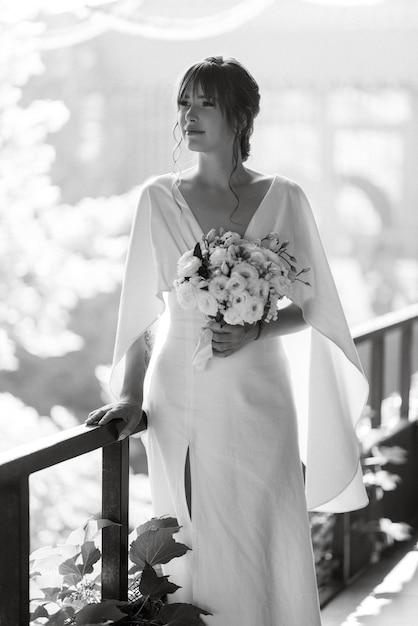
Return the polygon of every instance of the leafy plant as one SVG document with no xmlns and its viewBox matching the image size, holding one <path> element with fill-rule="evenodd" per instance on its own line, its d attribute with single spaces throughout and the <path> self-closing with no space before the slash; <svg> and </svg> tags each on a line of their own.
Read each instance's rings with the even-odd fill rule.
<svg viewBox="0 0 418 626">
<path fill-rule="evenodd" d="M 42 548 L 34 552 L 30 558 L 32 591 L 36 596 L 31 601 L 31 625 L 62 626 L 87 626 L 91 624 L 112 624 L 162 626 L 198 626 L 203 624 L 200 614 L 209 615 L 203 609 L 187 603 L 166 603 L 166 596 L 180 588 L 161 572 L 161 566 L 187 553 L 189 547 L 175 540 L 173 536 L 181 528 L 174 517 L 153 518 L 135 530 L 136 537 L 131 544 L 129 554 L 132 565 L 129 571 L 130 581 L 129 598 L 128 602 L 112 599 L 101 601 L 100 584 L 100 550 L 95 541 L 100 537 L 101 529 L 115 523 L 108 520 L 89 520 L 82 528 L 70 534 L 66 544 L 62 546 Z"/>
</svg>

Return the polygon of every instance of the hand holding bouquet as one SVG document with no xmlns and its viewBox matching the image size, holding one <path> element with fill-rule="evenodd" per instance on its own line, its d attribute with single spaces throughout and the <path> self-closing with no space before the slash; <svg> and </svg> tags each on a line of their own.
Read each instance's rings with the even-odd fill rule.
<svg viewBox="0 0 418 626">
<path fill-rule="evenodd" d="M 285 297 L 292 299 L 292 285 L 301 275 L 310 269 L 306 267 L 298 272 L 295 266 L 296 259 L 287 252 L 289 241 L 280 242 L 278 233 L 269 233 L 265 238 L 252 241 L 244 240 L 235 232 L 212 229 L 193 249 L 188 251 L 180 257 L 177 267 L 178 277 L 174 282 L 179 304 L 186 309 L 198 309 L 210 319 L 222 323 L 233 325 L 248 323 L 253 324 L 259 321 L 268 322 L 278 318 L 278 301 Z M 198 358 L 203 346 L 199 345 L 195 354 Z M 202 337 L 206 345 L 209 338 Z"/>
</svg>

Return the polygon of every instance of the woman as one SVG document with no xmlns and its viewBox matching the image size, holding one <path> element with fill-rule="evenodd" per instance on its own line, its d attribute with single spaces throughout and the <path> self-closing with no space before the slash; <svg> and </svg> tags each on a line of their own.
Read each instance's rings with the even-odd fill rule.
<svg viewBox="0 0 418 626">
<path fill-rule="evenodd" d="M 282 177 L 262 174 L 245 167 L 254 120 L 259 110 L 258 84 L 237 60 L 211 57 L 191 67 L 182 79 L 178 94 L 178 124 L 184 144 L 197 155 L 197 164 L 177 177 L 167 174 L 147 181 L 143 186 L 131 238 L 122 297 L 111 386 L 115 391 L 122 379 L 119 401 L 91 413 L 88 424 L 105 424 L 116 418 L 125 421 L 121 437 L 130 435 L 139 424 L 143 407 L 148 415 L 147 449 L 155 515 L 174 515 L 182 526 L 180 539 L 193 548 L 185 557 L 174 560 L 167 571 L 181 588 L 173 600 L 191 602 L 213 614 L 203 619 L 209 626 L 319 626 L 320 618 L 304 487 L 310 509 L 338 511 L 360 508 L 367 503 L 361 477 L 357 442 L 353 427 L 366 398 L 367 388 L 307 200 L 298 185 Z M 296 282 L 293 303 L 280 311 L 277 321 L 262 325 L 232 325 L 208 322 L 201 313 L 180 308 L 173 287 L 178 259 L 213 227 L 234 231 L 250 241 L 278 231 L 302 267 L 310 267 L 310 286 Z M 305 418 L 300 414 L 298 429 L 287 361 L 280 336 L 311 326 L 309 409 Z M 153 355 L 147 374 L 145 402 L 143 395 L 146 348 L 144 334 L 167 306 L 171 322 L 162 348 Z M 193 357 L 203 328 L 209 328 L 211 357 L 203 368 L 194 366 Z M 306 486 L 303 479 L 300 454 L 306 466 Z"/>
</svg>

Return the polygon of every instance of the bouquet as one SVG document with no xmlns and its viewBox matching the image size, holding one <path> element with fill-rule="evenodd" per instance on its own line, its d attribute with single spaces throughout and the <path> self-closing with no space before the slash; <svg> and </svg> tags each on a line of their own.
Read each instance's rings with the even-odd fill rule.
<svg viewBox="0 0 418 626">
<path fill-rule="evenodd" d="M 212 320 L 230 325 L 263 322 L 269 322 L 278 318 L 278 301 L 285 297 L 292 299 L 292 288 L 295 281 L 307 282 L 301 280 L 300 276 L 311 268 L 306 268 L 296 271 L 296 259 L 288 253 L 288 241 L 281 242 L 278 233 L 270 233 L 263 238 L 250 241 L 244 239 L 237 233 L 222 228 L 218 230 L 213 229 L 196 244 L 193 250 L 189 250 L 180 257 L 177 264 L 177 277 L 174 283 L 178 302 L 183 309 L 198 309 Z M 207 352 L 209 338 L 211 344 L 211 334 L 200 338 L 206 346 L 199 345 L 195 354 L 196 362 L 201 361 L 199 355 L 205 347 Z"/>
</svg>

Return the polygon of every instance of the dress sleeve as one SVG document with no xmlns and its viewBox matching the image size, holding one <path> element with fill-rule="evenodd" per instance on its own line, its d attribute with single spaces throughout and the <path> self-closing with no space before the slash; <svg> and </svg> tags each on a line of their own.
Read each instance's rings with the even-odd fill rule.
<svg viewBox="0 0 418 626">
<path fill-rule="evenodd" d="M 110 383 L 110 388 L 115 398 L 119 397 L 123 381 L 125 364 L 125 355 L 130 347 L 156 320 L 164 310 L 164 304 L 162 295 L 158 289 L 158 273 L 151 233 L 151 205 L 149 189 L 149 184 L 145 183 L 142 188 L 131 231 L 121 295 L 115 345 Z"/>
<path fill-rule="evenodd" d="M 355 431 L 355 427 L 367 399 L 368 387 L 343 310 L 312 212 L 305 194 L 296 184 L 290 187 L 290 202 L 293 219 L 293 233 L 298 267 L 311 267 L 310 273 L 302 274 L 312 285 L 307 286 L 299 282 L 295 283 L 294 300 L 302 310 L 305 319 L 311 327 L 307 414 L 298 417 L 302 457 L 306 465 L 306 489 L 308 509 L 336 512 L 354 510 L 367 505 L 368 501 L 362 478 L 359 443 Z"/>
</svg>

